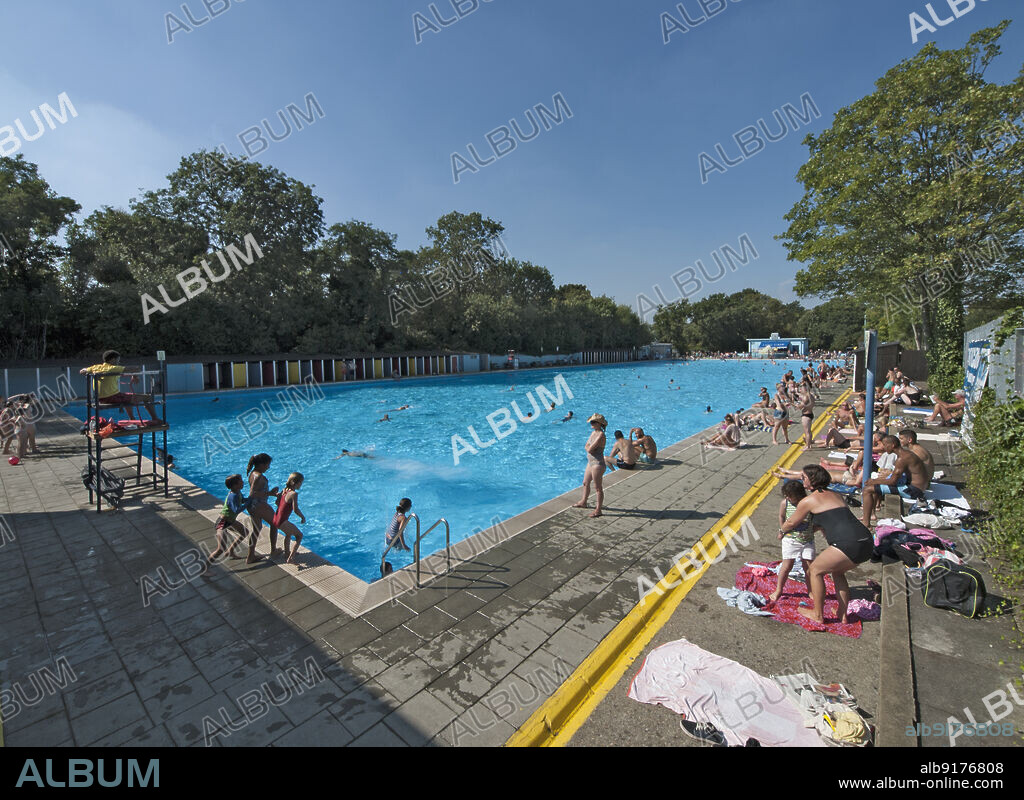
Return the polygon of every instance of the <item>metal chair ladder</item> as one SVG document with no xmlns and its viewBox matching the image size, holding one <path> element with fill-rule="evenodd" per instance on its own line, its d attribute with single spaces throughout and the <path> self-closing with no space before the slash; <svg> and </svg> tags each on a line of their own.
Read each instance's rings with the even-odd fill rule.
<svg viewBox="0 0 1024 800">
<path fill-rule="evenodd" d="M 416 526 L 416 537 L 413 550 L 416 569 L 416 588 L 422 588 L 420 577 L 420 544 L 422 539 L 428 535 L 442 523 L 445 527 L 445 545 L 447 564 L 446 574 L 451 571 L 450 528 L 449 522 L 444 517 L 438 520 L 425 531 L 421 533 L 421 523 L 417 514 L 413 513 L 409 517 L 415 520 Z M 398 541 L 398 536 L 387 546 L 382 556 L 380 568 L 382 577 L 385 576 L 386 555 Z"/>
</svg>

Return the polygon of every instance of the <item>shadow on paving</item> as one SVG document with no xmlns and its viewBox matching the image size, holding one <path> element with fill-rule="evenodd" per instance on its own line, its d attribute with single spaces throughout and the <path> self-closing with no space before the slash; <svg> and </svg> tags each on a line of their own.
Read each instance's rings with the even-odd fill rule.
<svg viewBox="0 0 1024 800">
<path fill-rule="evenodd" d="M 122 511 L 92 512 L 80 474 L 85 463 L 84 442 L 71 418 L 48 418 L 38 423 L 41 455 L 28 458 L 18 467 L 0 467 L 0 619 L 0 717 L 7 746 L 204 746 L 427 744 L 456 713 L 441 703 L 396 696 L 373 683 L 390 665 L 364 646 L 383 634 L 363 620 L 355 620 L 273 564 L 226 563 L 197 576 L 214 541 L 214 523 L 179 503 L 182 497 L 202 495 L 198 489 L 176 490 L 168 500 L 129 483 Z M 125 466 L 114 460 L 128 449 L 112 447 L 104 462 L 123 475 Z"/>
<path fill-rule="evenodd" d="M 218 566 L 193 579 L 201 556 L 190 540 L 143 507 L 135 511 L 91 516 L 79 511 L 8 513 L 4 518 L 15 538 L 0 549 L 0 607 L 5 635 L 0 643 L 0 685 L 5 743 L 9 746 L 204 745 L 345 745 L 371 732 L 372 740 L 422 745 L 434 735 L 403 714 L 396 699 L 365 685 L 379 671 L 372 659 L 353 652 L 344 658 L 320 638 L 329 630 L 335 642 L 344 642 L 353 621 L 272 565 L 259 565 L 233 574 Z"/>
</svg>

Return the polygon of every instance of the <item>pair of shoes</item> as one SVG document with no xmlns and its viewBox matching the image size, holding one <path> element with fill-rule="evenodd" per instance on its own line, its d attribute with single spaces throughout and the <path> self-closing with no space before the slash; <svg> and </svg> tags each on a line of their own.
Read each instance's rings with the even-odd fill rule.
<svg viewBox="0 0 1024 800">
<path fill-rule="evenodd" d="M 680 726 L 683 732 L 690 737 L 703 743 L 713 746 L 726 746 L 726 741 L 724 736 L 715 726 L 710 723 L 699 723 L 684 719 L 680 719 Z"/>
</svg>

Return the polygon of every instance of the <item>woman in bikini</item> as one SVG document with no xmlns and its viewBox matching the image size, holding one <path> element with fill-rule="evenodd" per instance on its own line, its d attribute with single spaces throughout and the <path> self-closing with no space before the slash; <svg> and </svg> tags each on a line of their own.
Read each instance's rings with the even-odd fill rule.
<svg viewBox="0 0 1024 800">
<path fill-rule="evenodd" d="M 279 497 L 276 512 L 273 519 L 271 536 L 272 542 L 276 537 L 274 532 L 279 529 L 284 533 L 283 552 L 286 558 L 286 563 L 293 563 L 303 536 L 295 524 L 289 521 L 290 514 L 294 511 L 305 526 L 306 520 L 298 506 L 298 492 L 301 488 L 304 478 L 301 473 L 294 472 L 289 476 L 284 490 Z M 290 549 L 290 538 L 295 538 L 294 548 Z"/>
<path fill-rule="evenodd" d="M 596 509 L 589 517 L 602 517 L 603 495 L 602 477 L 606 469 L 606 465 L 603 456 L 606 440 L 605 431 L 607 427 L 607 422 L 601 414 L 595 414 L 588 419 L 592 432 L 585 446 L 587 461 L 583 484 L 583 492 L 581 500 L 572 507 L 586 508 L 592 481 L 596 492 Z"/>
<path fill-rule="evenodd" d="M 873 549 L 873 541 L 870 531 L 857 519 L 841 497 L 828 489 L 831 478 L 826 470 L 815 464 L 803 467 L 801 478 L 808 495 L 797 505 L 796 510 L 779 529 L 784 535 L 797 528 L 810 514 L 814 514 L 814 524 L 822 529 L 829 546 L 811 562 L 808 581 L 813 608 L 800 607 L 798 611 L 806 618 L 824 625 L 825 574 L 832 575 L 838 602 L 837 619 L 841 624 L 848 621 L 846 613 L 850 598 L 850 587 L 844 574 L 870 559 Z"/>
<path fill-rule="evenodd" d="M 781 428 L 785 439 L 786 444 L 790 444 L 788 433 L 789 420 L 787 408 L 787 401 L 784 391 L 783 384 L 776 384 L 777 391 L 771 401 L 773 422 L 772 437 L 773 446 L 779 444 L 778 439 L 778 433 Z"/>
<path fill-rule="evenodd" d="M 803 451 L 806 452 L 814 447 L 812 429 L 812 423 L 814 416 L 813 412 L 815 403 L 813 395 L 809 387 L 806 387 L 803 392 L 799 397 L 799 402 L 801 413 L 801 422 L 804 434 L 804 446 Z"/>
<path fill-rule="evenodd" d="M 276 547 L 277 532 L 274 526 L 274 511 L 267 501 L 268 496 L 276 496 L 280 493 L 278 486 L 268 491 L 269 483 L 264 473 L 270 467 L 272 457 L 264 452 L 251 457 L 246 468 L 250 489 L 250 505 L 248 513 L 252 522 L 253 530 L 250 541 L 247 563 L 255 563 L 263 558 L 256 554 L 255 546 L 264 522 L 271 526 L 271 558 L 279 552 Z"/>
</svg>

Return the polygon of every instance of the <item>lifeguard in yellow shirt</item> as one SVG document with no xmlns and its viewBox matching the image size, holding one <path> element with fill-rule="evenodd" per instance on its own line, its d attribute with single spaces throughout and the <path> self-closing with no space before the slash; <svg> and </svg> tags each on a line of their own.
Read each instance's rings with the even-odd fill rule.
<svg viewBox="0 0 1024 800">
<path fill-rule="evenodd" d="M 133 406 L 144 405 L 153 424 L 157 424 L 159 419 L 153 403 L 153 396 L 148 394 L 124 393 L 120 391 L 120 379 L 127 367 L 119 364 L 120 355 L 117 351 L 109 350 L 103 354 L 103 363 L 83 369 L 79 373 L 100 376 L 96 382 L 99 404 L 119 407 L 127 411 L 130 418 L 134 420 Z M 135 374 L 130 374 L 130 383 L 134 384 L 136 380 Z"/>
</svg>

